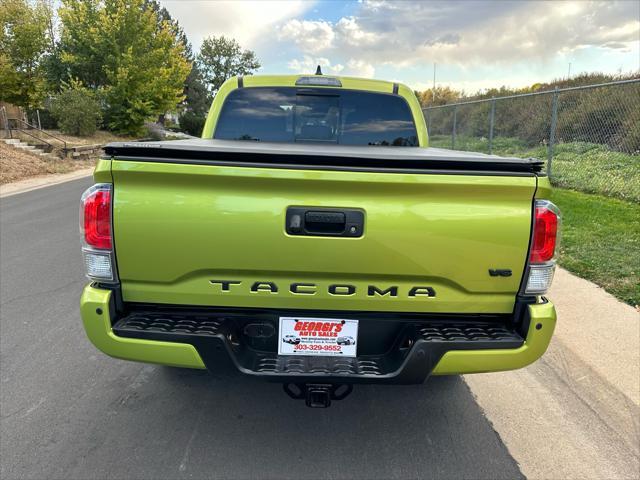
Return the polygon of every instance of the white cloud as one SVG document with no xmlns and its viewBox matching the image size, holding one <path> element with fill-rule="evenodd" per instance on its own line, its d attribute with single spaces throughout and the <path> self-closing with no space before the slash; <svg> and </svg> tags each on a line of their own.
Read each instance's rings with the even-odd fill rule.
<svg viewBox="0 0 640 480">
<path fill-rule="evenodd" d="M 353 17 L 344 17 L 339 20 L 335 26 L 336 33 L 342 41 L 348 45 L 355 46 L 371 45 L 375 43 L 375 33 L 364 31 L 358 23 L 357 19 Z"/>
<path fill-rule="evenodd" d="M 272 39 L 275 25 L 300 15 L 313 6 L 313 2 L 306 2 L 302 0 L 284 0 L 267 2 L 263 1 L 242 1 L 228 0 L 206 1 L 161 0 L 161 3 L 180 24 L 186 32 L 196 51 L 205 37 L 215 35 L 223 35 L 233 37 L 245 48 L 255 49 L 266 39 Z"/>
<path fill-rule="evenodd" d="M 327 57 L 315 57 L 308 55 L 304 55 L 302 59 L 294 59 L 288 62 L 287 66 L 296 73 L 307 74 L 311 74 L 315 73 L 317 66 L 320 65 L 323 73 L 328 74 L 372 78 L 375 74 L 375 69 L 373 65 L 362 60 L 350 59 L 346 64 L 346 66 L 339 63 L 333 64 Z"/>
<path fill-rule="evenodd" d="M 476 0 L 453 2 L 438 1 L 426 2 L 389 2 L 376 0 L 363 2 L 352 16 L 342 18 L 336 22 L 290 20 L 281 28 L 282 38 L 295 43 L 303 53 L 354 59 L 353 68 L 371 72 L 374 65 L 408 66 L 413 64 L 438 62 L 468 67 L 490 64 L 509 64 L 520 61 L 534 61 L 544 63 L 557 54 L 563 55 L 590 47 L 627 51 L 640 41 L 640 2 L 537 2 Z"/>
<path fill-rule="evenodd" d="M 317 66 L 320 65 L 324 74 L 339 74 L 344 70 L 344 66 L 340 64 L 332 65 L 329 59 L 322 57 L 313 57 L 305 54 L 302 59 L 294 59 L 288 62 L 288 68 L 292 70 L 296 73 L 305 74 L 311 74 L 315 73 Z"/>
<path fill-rule="evenodd" d="M 197 52 L 203 38 L 210 35 L 226 35 L 236 38 L 244 48 L 255 50 L 268 72 L 281 72 L 283 68 L 300 73 L 313 73 L 319 63 L 327 74 L 370 76 L 375 74 L 395 76 L 415 87 L 421 80 L 429 87 L 433 62 L 438 63 L 438 83 L 450 80 L 460 80 L 451 86 L 469 91 L 502 84 L 523 85 L 540 80 L 550 80 L 565 73 L 567 63 L 572 62 L 572 71 L 637 71 L 640 67 L 640 1 L 530 1 L 511 0 L 407 1 L 364 0 L 345 9 L 348 15 L 333 17 L 331 21 L 324 17 L 330 8 L 337 12 L 342 10 L 327 0 L 321 8 L 318 1 L 293 0 L 263 1 L 203 0 L 197 1 L 161 0 L 162 5 L 180 22 Z"/>
<path fill-rule="evenodd" d="M 281 40 L 292 40 L 302 51 L 312 53 L 326 50 L 331 47 L 335 37 L 335 33 L 331 24 L 324 21 L 312 21 L 292 19 L 279 29 L 277 37 Z"/>
<path fill-rule="evenodd" d="M 345 74 L 355 76 L 361 77 L 370 78 L 374 77 L 375 73 L 375 69 L 372 64 L 362 60 L 350 59 L 347 63 L 347 69 Z"/>
</svg>

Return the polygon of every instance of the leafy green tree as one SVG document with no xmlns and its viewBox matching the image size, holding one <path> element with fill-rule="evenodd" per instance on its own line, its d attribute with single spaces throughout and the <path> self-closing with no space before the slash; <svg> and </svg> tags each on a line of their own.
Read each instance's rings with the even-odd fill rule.
<svg viewBox="0 0 640 480">
<path fill-rule="evenodd" d="M 175 25 L 168 21 L 159 19 L 158 15 L 146 0 L 64 0 L 59 12 L 62 26 L 60 50 L 61 60 L 71 76 L 93 89 L 102 88 L 104 92 L 105 106 L 105 120 L 110 129 L 120 133 L 141 134 L 145 121 L 175 108 L 183 99 L 184 82 L 191 68 L 187 55 L 187 45 L 179 39 Z"/>
<path fill-rule="evenodd" d="M 162 24 L 166 22 L 173 31 L 178 42 L 182 43 L 185 49 L 185 56 L 189 61 L 193 61 L 193 54 L 191 46 L 185 33 L 178 21 L 174 19 L 166 8 L 161 6 L 157 0 L 145 0 L 144 5 L 144 9 L 149 9 L 155 13 L 157 18 L 158 28 L 162 28 Z"/>
<path fill-rule="evenodd" d="M 191 46 L 184 31 L 177 20 L 173 19 L 168 10 L 160 5 L 157 0 L 146 0 L 146 5 L 156 13 L 159 22 L 167 22 L 174 31 L 177 40 L 183 44 L 185 48 L 185 56 L 192 62 L 192 67 L 184 86 L 184 111 L 181 117 L 185 117 L 183 122 L 181 118 L 180 124 L 184 123 L 189 125 L 189 129 L 184 129 L 189 133 L 196 135 L 200 135 L 205 117 L 211 103 L 211 97 L 205 85 L 202 74 L 194 58 Z"/>
<path fill-rule="evenodd" d="M 186 81 L 185 88 L 185 93 L 186 97 L 185 101 L 187 109 L 196 114 L 202 116 L 206 116 L 212 100 L 211 96 L 207 88 L 201 71 L 197 63 L 194 63 L 191 71 Z"/>
<path fill-rule="evenodd" d="M 243 50 L 236 40 L 222 36 L 216 37 L 217 36 L 209 37 L 204 40 L 196 60 L 205 82 L 212 93 L 215 93 L 228 78 L 238 75 L 245 75 L 250 74 L 257 70 L 261 65 L 253 51 L 249 50 Z"/>
<path fill-rule="evenodd" d="M 64 133 L 81 136 L 88 136 L 93 134 L 96 130 L 100 123 L 102 118 L 100 104 L 97 94 L 91 90 L 86 88 L 77 80 L 73 80 L 69 83 L 64 85 L 61 93 L 53 99 L 51 106 L 51 113 L 58 123 L 60 130 Z"/>
<path fill-rule="evenodd" d="M 261 66 L 253 51 L 243 50 L 235 40 L 220 36 L 205 39 L 195 62 L 185 84 L 186 108 L 179 119 L 180 126 L 187 133 L 198 136 L 201 134 L 213 95 L 227 79 L 235 75 L 245 75 L 253 72 Z"/>
<path fill-rule="evenodd" d="M 51 46 L 50 29 L 52 13 L 47 3 L 43 1 L 28 2 L 24 0 L 0 0 L 0 99 L 23 107 L 34 108 L 40 107 L 46 94 L 46 88 L 41 59 Z"/>
<path fill-rule="evenodd" d="M 207 113 L 211 103 L 211 95 L 206 87 L 197 63 L 194 63 L 185 85 L 185 109 L 179 117 L 179 123 L 182 130 L 190 135 L 199 136 L 201 135 L 206 118 Z"/>
<path fill-rule="evenodd" d="M 434 88 L 427 89 L 421 92 L 415 92 L 421 105 L 424 107 L 438 105 L 442 105 L 455 102 L 465 95 L 464 93 L 453 89 L 447 86 L 436 86 L 434 91 Z"/>
</svg>

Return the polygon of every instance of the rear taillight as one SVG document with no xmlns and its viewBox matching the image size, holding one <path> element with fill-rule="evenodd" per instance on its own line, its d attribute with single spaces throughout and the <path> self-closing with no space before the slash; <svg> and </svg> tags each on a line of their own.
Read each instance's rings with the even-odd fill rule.
<svg viewBox="0 0 640 480">
<path fill-rule="evenodd" d="M 555 254 L 556 245 L 559 221 L 559 215 L 557 209 L 550 202 L 543 201 L 536 202 L 533 235 L 529 261 L 532 263 L 540 263 L 550 261 L 554 258 Z"/>
<path fill-rule="evenodd" d="M 534 208 L 534 217 L 532 238 L 529 259 L 528 278 L 524 294 L 544 294 L 550 286 L 554 276 L 556 255 L 558 248 L 561 221 L 559 209 L 551 202 L 544 200 L 536 200 Z"/>
<path fill-rule="evenodd" d="M 85 191 L 81 197 L 80 216 L 80 227 L 82 243 L 82 249 L 87 277 L 93 280 L 104 282 L 117 282 L 114 265 L 111 210 L 112 192 L 112 184 L 96 184 Z"/>
<path fill-rule="evenodd" d="M 92 190 L 83 200 L 83 212 L 84 240 L 87 245 L 99 249 L 111 249 L 112 245 L 111 232 L 111 211 L 110 207 L 111 201 L 111 190 L 109 185 Z"/>
</svg>

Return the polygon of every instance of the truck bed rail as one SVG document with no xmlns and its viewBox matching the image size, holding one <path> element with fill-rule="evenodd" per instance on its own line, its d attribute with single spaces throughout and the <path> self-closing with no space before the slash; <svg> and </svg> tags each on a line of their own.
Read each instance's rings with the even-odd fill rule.
<svg viewBox="0 0 640 480">
<path fill-rule="evenodd" d="M 542 173 L 544 162 L 533 158 L 504 157 L 471 152 L 456 151 L 437 148 L 325 145 L 319 148 L 317 144 L 299 143 L 295 144 L 242 141 L 190 139 L 176 141 L 154 142 L 119 142 L 108 144 L 105 148 L 106 155 L 114 159 L 158 162 L 255 167 L 317 169 L 364 171 L 382 171 L 392 173 L 455 173 L 491 175 L 533 175 Z"/>
</svg>

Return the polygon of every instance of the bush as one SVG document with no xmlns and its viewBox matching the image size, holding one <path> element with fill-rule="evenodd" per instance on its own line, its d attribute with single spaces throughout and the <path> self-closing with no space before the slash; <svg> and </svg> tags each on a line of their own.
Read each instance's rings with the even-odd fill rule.
<svg viewBox="0 0 640 480">
<path fill-rule="evenodd" d="M 188 111 L 179 116 L 179 123 L 182 131 L 193 136 L 200 137 L 202 133 L 205 121 L 205 117 L 201 116 L 189 111 Z"/>
<path fill-rule="evenodd" d="M 78 81 L 73 81 L 69 84 L 66 84 L 62 92 L 52 101 L 51 110 L 53 117 L 57 120 L 60 130 L 66 134 L 81 136 L 88 136 L 93 134 L 97 129 L 102 119 L 100 104 L 95 93 L 85 87 Z"/>
</svg>

